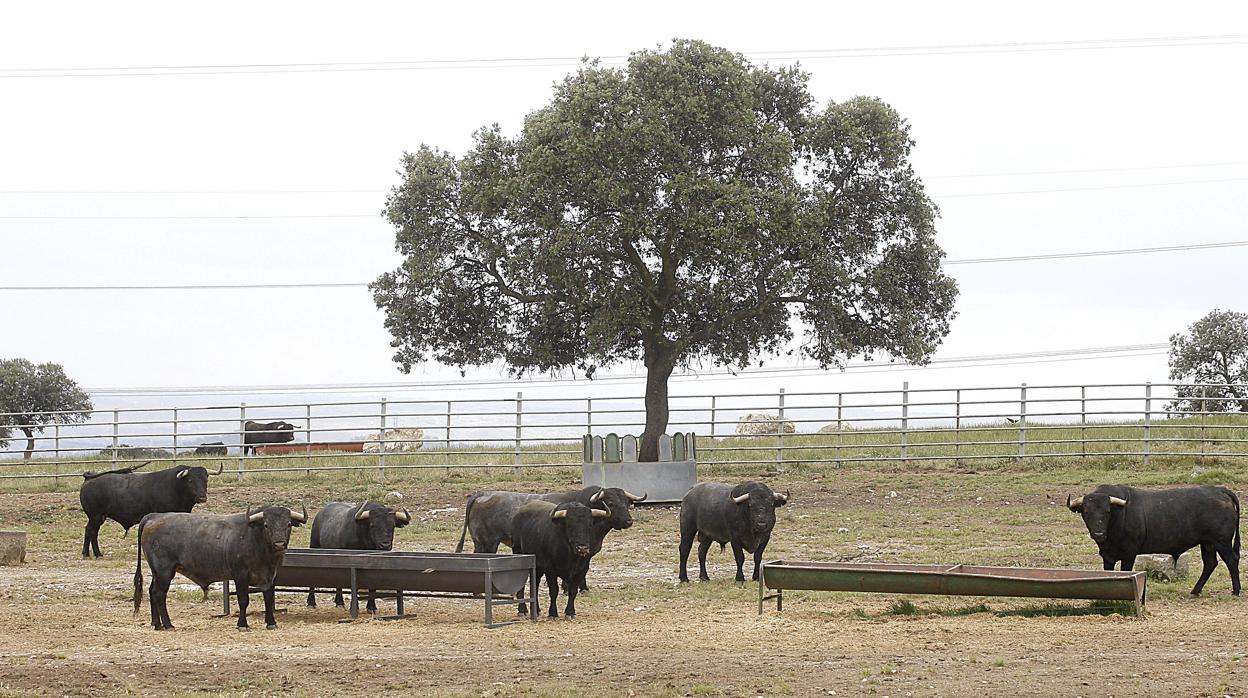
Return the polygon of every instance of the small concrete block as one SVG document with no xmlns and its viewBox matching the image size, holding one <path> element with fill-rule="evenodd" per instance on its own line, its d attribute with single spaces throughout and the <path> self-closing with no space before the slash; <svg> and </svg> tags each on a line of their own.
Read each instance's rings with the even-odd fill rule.
<svg viewBox="0 0 1248 698">
<path fill-rule="evenodd" d="M 22 564 L 25 560 L 25 555 L 27 536 L 26 531 L 0 531 L 0 566 Z"/>
<path fill-rule="evenodd" d="M 638 450 L 636 437 L 632 435 L 627 435 L 622 440 L 622 458 L 623 462 L 637 462 L 638 458 Z"/>
<path fill-rule="evenodd" d="M 669 462 L 673 460 L 673 450 L 672 437 L 666 433 L 659 436 L 658 445 L 658 461 L 663 462 Z"/>
</svg>

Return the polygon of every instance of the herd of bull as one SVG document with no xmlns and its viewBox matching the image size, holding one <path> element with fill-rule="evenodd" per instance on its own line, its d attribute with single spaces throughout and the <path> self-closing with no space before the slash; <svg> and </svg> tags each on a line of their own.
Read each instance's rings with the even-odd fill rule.
<svg viewBox="0 0 1248 698">
<path fill-rule="evenodd" d="M 208 477 L 223 472 L 178 464 L 160 472 L 138 473 L 139 466 L 85 475 L 79 498 L 88 520 L 81 554 L 99 556 L 98 531 L 107 518 L 128 529 L 138 525 L 138 556 L 134 578 L 134 610 L 140 611 L 142 591 L 142 559 L 146 555 L 152 578 L 148 589 L 152 623 L 157 630 L 172 628 L 165 599 L 173 577 L 178 572 L 201 587 L 206 598 L 211 583 L 229 580 L 238 589 L 239 629 L 247 629 L 248 593 L 253 589 L 263 592 L 266 626 L 274 629 L 274 579 L 290 540 L 291 528 L 308 523 L 308 512 L 272 505 L 231 515 L 191 514 L 193 506 L 207 501 Z M 561 581 L 567 598 L 564 615 L 574 617 L 577 592 L 587 589 L 588 566 L 610 532 L 632 527 L 631 507 L 647 498 L 616 488 L 589 487 L 557 493 L 537 494 L 487 490 L 469 495 L 457 553 L 470 535 L 476 553 L 496 553 L 502 543 L 515 553 L 535 555 L 538 577 L 546 580 L 550 598 L 548 616 L 557 617 L 556 603 Z M 1205 567 L 1191 593 L 1198 596 L 1221 558 L 1231 576 L 1233 594 L 1239 595 L 1240 509 L 1238 497 L 1227 488 L 1207 486 L 1154 491 L 1104 484 L 1092 492 L 1066 501 L 1069 509 L 1081 515 L 1108 571 L 1121 561 L 1122 570 L 1131 570 L 1138 555 L 1151 553 L 1178 555 L 1199 545 Z M 755 581 L 776 521 L 775 510 L 790 499 L 755 481 L 735 485 L 706 482 L 694 486 L 682 499 L 679 517 L 679 580 L 688 583 L 687 562 L 695 540 L 699 542 L 699 579 L 708 580 L 705 556 L 713 543 L 732 546 L 739 584 L 744 582 L 745 552 L 753 553 Z M 368 501 L 327 503 L 312 520 L 311 547 L 365 550 L 392 550 L 395 530 L 413 521 L 408 510 Z M 371 589 L 367 609 L 377 611 Z M 310 589 L 306 603 L 315 607 L 315 594 Z M 343 605 L 342 592 L 338 589 L 334 603 Z"/>
</svg>

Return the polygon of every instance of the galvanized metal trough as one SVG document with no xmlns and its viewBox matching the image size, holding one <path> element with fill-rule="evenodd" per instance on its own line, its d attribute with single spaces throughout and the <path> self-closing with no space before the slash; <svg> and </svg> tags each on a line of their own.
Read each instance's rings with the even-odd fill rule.
<svg viewBox="0 0 1248 698">
<path fill-rule="evenodd" d="M 528 602 L 531 619 L 537 620 L 537 609 L 532 597 L 520 598 L 527 581 L 532 591 L 538 589 L 534 555 L 345 550 L 292 548 L 286 551 L 282 566 L 276 571 L 275 586 L 277 591 L 306 593 L 312 590 L 348 589 L 350 593 L 350 617 L 359 617 L 359 590 L 380 590 L 374 598 L 396 598 L 397 615 L 382 617 L 387 620 L 405 617 L 404 597 L 459 598 L 477 598 L 483 600 L 485 625 L 491 629 L 517 621 L 494 623 L 493 607 Z M 226 615 L 230 614 L 230 584 L 224 583 L 223 608 Z"/>
<path fill-rule="evenodd" d="M 759 613 L 763 613 L 764 601 L 775 599 L 777 610 L 782 610 L 783 590 L 845 591 L 921 594 L 1054 598 L 1065 599 L 1125 600 L 1134 602 L 1137 618 L 1143 615 L 1146 598 L 1147 573 L 1140 571 L 1131 572 L 962 565 L 812 562 L 773 561 L 763 563 L 759 577 Z"/>
</svg>

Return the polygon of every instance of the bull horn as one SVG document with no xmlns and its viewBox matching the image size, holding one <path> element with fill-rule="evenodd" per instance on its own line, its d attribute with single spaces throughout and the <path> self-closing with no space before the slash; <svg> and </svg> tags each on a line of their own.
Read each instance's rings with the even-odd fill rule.
<svg viewBox="0 0 1248 698">
<path fill-rule="evenodd" d="M 365 500 L 360 506 L 354 516 L 354 520 L 360 521 L 368 519 L 370 512 L 364 510 L 368 502 Z"/>
<path fill-rule="evenodd" d="M 1113 496 L 1110 496 L 1109 500 L 1112 505 L 1121 507 L 1125 507 L 1127 503 L 1127 500 Z"/>
<path fill-rule="evenodd" d="M 395 511 L 394 513 L 395 519 L 404 523 L 410 523 L 411 518 L 410 514 L 406 508 L 401 511 Z"/>
<path fill-rule="evenodd" d="M 1068 494 L 1067 502 L 1067 506 L 1070 510 L 1074 511 L 1078 511 L 1082 508 L 1083 504 L 1083 496 L 1072 500 L 1071 496 Z"/>
<path fill-rule="evenodd" d="M 249 523 L 254 523 L 262 519 L 264 515 L 264 511 L 258 511 L 253 514 L 250 505 L 247 510 L 247 519 Z"/>
<path fill-rule="evenodd" d="M 749 493 L 746 493 L 732 498 L 734 502 L 739 504 L 747 501 L 750 497 Z"/>
<path fill-rule="evenodd" d="M 610 513 L 606 511 L 598 509 L 591 509 L 591 513 L 594 518 L 606 518 L 610 516 Z"/>
<path fill-rule="evenodd" d="M 640 496 L 635 495 L 626 491 L 624 493 L 631 501 L 636 503 L 645 501 L 648 497 L 648 492 L 644 493 Z"/>
<path fill-rule="evenodd" d="M 566 509 L 559 509 L 552 511 L 551 519 L 559 519 L 566 518 L 567 514 L 568 513 Z"/>
<path fill-rule="evenodd" d="M 784 494 L 782 495 L 778 493 L 773 493 L 773 497 L 774 501 L 780 504 L 786 504 L 790 496 L 790 491 L 786 490 Z"/>
<path fill-rule="evenodd" d="M 301 504 L 302 514 L 297 515 L 291 510 L 290 517 L 291 519 L 300 523 L 307 523 L 307 514 L 306 505 L 301 500 Z"/>
<path fill-rule="evenodd" d="M 189 475 L 190 469 L 186 468 L 179 472 L 176 476 L 177 479 L 182 479 Z"/>
<path fill-rule="evenodd" d="M 596 503 L 601 500 L 605 492 L 605 488 L 601 488 L 589 498 L 589 503 Z"/>
<path fill-rule="evenodd" d="M 222 461 L 219 465 L 219 470 L 215 473 L 209 473 L 209 475 L 221 475 L 223 472 L 224 468 L 224 464 Z"/>
</svg>

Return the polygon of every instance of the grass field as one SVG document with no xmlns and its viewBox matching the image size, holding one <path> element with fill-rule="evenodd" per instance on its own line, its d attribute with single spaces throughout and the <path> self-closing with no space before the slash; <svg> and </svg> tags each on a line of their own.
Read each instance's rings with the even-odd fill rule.
<svg viewBox="0 0 1248 698">
<path fill-rule="evenodd" d="M 578 619 L 524 623 L 492 631 L 481 628 L 479 606 L 463 601 L 409 601 L 410 621 L 339 623 L 345 613 L 326 604 L 312 611 L 293 595 L 280 600 L 279 631 L 239 634 L 228 619 L 214 619 L 220 596 L 201 606 L 197 589 L 184 585 L 169 601 L 176 632 L 155 634 L 146 623 L 146 612 L 130 615 L 135 540 L 108 523 L 100 536 L 105 559 L 81 561 L 82 520 L 73 479 L 55 488 L 46 481 L 5 481 L 0 487 L 0 528 L 22 528 L 31 534 L 27 565 L 0 569 L 0 695 L 322 695 L 345 692 L 384 695 L 790 695 L 1243 695 L 1248 693 L 1248 613 L 1220 567 L 1198 601 L 1186 597 L 1193 579 L 1149 583 L 1149 617 L 1139 622 L 1118 606 L 992 598 L 818 593 L 787 593 L 784 613 L 757 614 L 757 590 L 732 584 L 731 552 L 711 552 L 711 582 L 677 586 L 676 506 L 642 506 L 632 529 L 610 535 L 590 574 L 591 591 L 578 599 Z M 781 510 L 767 558 L 820 560 L 967 563 L 1097 569 L 1101 564 L 1079 518 L 1065 509 L 1065 496 L 1110 481 L 1149 487 L 1214 482 L 1245 492 L 1248 464 L 1219 456 L 1155 458 L 1148 468 L 1136 457 L 1108 455 L 1017 460 L 813 464 L 700 466 L 702 480 L 760 479 L 794 496 Z M 323 503 L 401 492 L 416 521 L 396 536 L 397 548 L 450 551 L 459 537 L 464 496 L 483 486 L 545 491 L 580 484 L 573 468 L 438 468 L 388 470 L 382 484 L 374 471 L 273 473 L 245 479 L 213 478 L 205 511 L 232 512 L 263 501 Z M 297 530 L 294 545 L 307 544 L 307 528 Z"/>
</svg>

